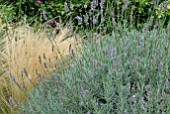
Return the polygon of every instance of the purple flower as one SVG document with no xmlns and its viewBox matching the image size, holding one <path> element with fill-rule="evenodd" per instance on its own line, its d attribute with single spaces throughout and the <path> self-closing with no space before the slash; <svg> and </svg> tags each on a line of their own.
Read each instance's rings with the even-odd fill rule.
<svg viewBox="0 0 170 114">
<path fill-rule="evenodd" d="M 73 6 L 72 1 L 70 0 L 70 7 L 72 10 Z"/>
<path fill-rule="evenodd" d="M 159 14 L 162 10 L 162 4 L 161 4 L 159 9 L 158 12 Z"/>
<path fill-rule="evenodd" d="M 130 0 L 126 0 L 126 8 L 128 6 L 130 2 L 128 1 Z"/>
<path fill-rule="evenodd" d="M 86 93 L 83 86 L 82 87 L 82 96 L 85 97 L 86 95 Z"/>
<path fill-rule="evenodd" d="M 152 16 L 150 20 L 150 26 L 152 26 L 153 25 L 154 17 Z"/>
<path fill-rule="evenodd" d="M 145 109 L 144 104 L 145 104 L 144 97 L 142 97 L 141 100 L 141 108 L 144 110 Z"/>
<path fill-rule="evenodd" d="M 64 6 L 65 12 L 68 12 L 69 11 L 67 3 L 65 3 Z"/>
<path fill-rule="evenodd" d="M 59 23 L 57 23 L 57 27 L 60 28 L 61 24 Z"/>
<path fill-rule="evenodd" d="M 168 1 L 166 1 L 165 4 L 165 10 L 168 10 Z"/>
<path fill-rule="evenodd" d="M 101 1 L 100 6 L 101 10 L 103 7 L 103 3 Z"/>
<path fill-rule="evenodd" d="M 9 103 L 11 107 L 12 106 L 14 105 L 14 102 L 11 96 L 9 99 Z"/>
<path fill-rule="evenodd" d="M 93 24 L 95 25 L 97 22 L 96 18 L 94 16 L 93 18 Z"/>
<path fill-rule="evenodd" d="M 97 1 L 95 0 L 93 0 L 93 4 L 96 5 L 97 5 Z"/>
<path fill-rule="evenodd" d="M 84 5 L 85 10 L 87 7 L 87 5 Z"/>
<path fill-rule="evenodd" d="M 163 66 L 163 62 L 160 62 L 160 67 L 162 70 Z"/>
<path fill-rule="evenodd" d="M 83 19 L 79 16 L 74 17 L 78 20 L 82 20 Z"/>
<path fill-rule="evenodd" d="M 123 20 L 124 14 L 124 6 L 122 6 L 122 13 L 121 11 L 122 18 Z"/>
<path fill-rule="evenodd" d="M 42 4 L 42 1 L 41 0 L 37 0 L 38 5 L 39 4 Z"/>
<path fill-rule="evenodd" d="M 87 114 L 90 114 L 90 111 L 88 111 Z"/>
<path fill-rule="evenodd" d="M 82 18 L 79 16 L 74 17 L 79 21 L 79 25 L 82 24 Z"/>
</svg>

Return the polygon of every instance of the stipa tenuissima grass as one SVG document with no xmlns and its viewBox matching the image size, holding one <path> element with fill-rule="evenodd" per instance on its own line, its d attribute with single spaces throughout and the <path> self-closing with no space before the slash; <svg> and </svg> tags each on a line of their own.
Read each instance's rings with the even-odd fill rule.
<svg viewBox="0 0 170 114">
<path fill-rule="evenodd" d="M 3 43 L 4 43 L 2 51 L 0 53 L 0 59 L 1 57 L 0 64 L 0 68 L 3 72 L 2 76 L 0 78 L 0 89 L 1 87 L 0 94 L 0 100 L 2 100 L 4 105 L 10 109 L 10 105 L 9 100 L 11 98 L 19 102 L 25 100 L 26 96 L 26 91 L 24 90 L 29 90 L 33 88 L 43 77 L 47 77 L 50 76 L 56 66 L 58 66 L 60 63 L 57 64 L 57 62 L 56 58 L 63 59 L 69 54 L 69 48 L 71 44 L 73 49 L 74 48 L 74 44 L 75 42 L 73 37 L 67 39 L 63 41 L 63 39 L 68 36 L 66 36 L 69 30 L 66 28 L 61 28 L 61 29 L 58 35 L 54 39 L 53 43 L 47 38 L 46 37 L 46 32 L 37 30 L 39 32 L 34 32 L 34 30 L 28 26 L 26 25 L 13 30 L 8 29 L 8 33 L 4 38 Z"/>
</svg>

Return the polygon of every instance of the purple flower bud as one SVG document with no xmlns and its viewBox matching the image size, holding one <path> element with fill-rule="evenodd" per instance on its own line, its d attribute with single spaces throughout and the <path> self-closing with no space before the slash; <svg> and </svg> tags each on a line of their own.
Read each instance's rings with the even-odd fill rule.
<svg viewBox="0 0 170 114">
<path fill-rule="evenodd" d="M 145 109 L 144 104 L 145 104 L 144 97 L 142 97 L 141 100 L 141 108 L 144 110 Z"/>
<path fill-rule="evenodd" d="M 74 17 L 80 22 L 78 23 L 79 25 L 82 24 L 82 18 L 79 16 Z"/>
<path fill-rule="evenodd" d="M 70 7 L 72 10 L 73 6 L 72 1 L 70 0 Z"/>
<path fill-rule="evenodd" d="M 130 0 L 126 0 L 126 8 L 128 6 L 130 2 L 128 1 Z"/>
<path fill-rule="evenodd" d="M 124 6 L 122 6 L 122 10 L 121 14 L 122 16 L 122 20 L 124 17 Z"/>
<path fill-rule="evenodd" d="M 168 1 L 165 2 L 165 8 L 164 6 L 165 10 L 168 10 Z"/>
<path fill-rule="evenodd" d="M 90 111 L 88 111 L 87 114 L 90 114 Z"/>
<path fill-rule="evenodd" d="M 85 10 L 87 7 L 87 5 L 84 5 Z"/>
<path fill-rule="evenodd" d="M 14 102 L 11 96 L 9 99 L 9 103 L 11 107 L 12 106 L 14 105 Z"/>
<path fill-rule="evenodd" d="M 159 13 L 161 13 L 162 9 L 162 4 L 161 4 L 159 9 L 158 12 Z"/>
<path fill-rule="evenodd" d="M 68 6 L 66 2 L 64 6 L 65 12 L 69 12 Z"/>
<path fill-rule="evenodd" d="M 152 16 L 150 20 L 150 26 L 154 25 L 153 24 L 154 17 Z"/>
<path fill-rule="evenodd" d="M 97 5 L 97 1 L 95 0 L 93 0 L 93 4 L 96 5 Z"/>
<path fill-rule="evenodd" d="M 81 17 L 79 16 L 74 17 L 78 20 L 81 20 Z"/>
<path fill-rule="evenodd" d="M 100 6 L 101 10 L 103 7 L 103 3 L 101 1 Z"/>
<path fill-rule="evenodd" d="M 93 24 L 95 25 L 97 22 L 96 18 L 94 16 L 93 18 Z"/>
<path fill-rule="evenodd" d="M 163 66 L 163 62 L 160 62 L 160 67 L 162 70 Z"/>
<path fill-rule="evenodd" d="M 57 27 L 60 28 L 61 26 L 61 24 L 59 23 L 57 23 Z"/>
</svg>

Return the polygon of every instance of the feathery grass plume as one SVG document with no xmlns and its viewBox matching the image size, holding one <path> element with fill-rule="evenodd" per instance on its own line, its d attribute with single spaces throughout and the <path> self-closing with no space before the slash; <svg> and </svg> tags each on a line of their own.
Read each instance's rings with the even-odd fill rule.
<svg viewBox="0 0 170 114">
<path fill-rule="evenodd" d="M 36 74 L 43 74 L 43 76 L 50 76 L 53 71 L 55 67 L 60 65 L 61 64 L 57 63 L 56 58 L 62 59 L 61 58 L 61 57 L 65 58 L 65 57 L 69 56 L 69 48 L 70 44 L 72 45 L 72 49 L 75 50 L 74 46 L 75 42 L 73 37 L 65 39 L 66 35 L 69 29 L 65 28 L 61 29 L 61 30 L 54 39 L 52 44 L 46 36 L 46 34 L 45 30 L 37 30 L 37 32 L 34 32 L 34 29 L 26 25 L 19 27 L 15 29 L 9 29 L 5 35 L 3 37 L 3 44 L 4 42 L 3 48 L 0 53 L 0 69 L 3 73 L 0 77 L 0 101 L 2 101 L 2 105 L 0 102 L 0 107 L 3 106 L 4 110 L 12 110 L 10 105 L 9 100 L 11 97 L 18 102 L 25 101 L 26 97 L 26 91 L 23 91 L 23 89 L 29 90 L 36 86 L 36 84 L 42 79 Z M 9 73 L 9 72 L 14 77 L 10 78 Z M 16 79 L 14 83 L 14 80 L 11 79 Z M 15 113 L 13 112 L 7 112 L 10 113 Z M 64 38 L 65 40 L 63 41 Z M 56 50 L 58 51 L 53 51 Z"/>
</svg>

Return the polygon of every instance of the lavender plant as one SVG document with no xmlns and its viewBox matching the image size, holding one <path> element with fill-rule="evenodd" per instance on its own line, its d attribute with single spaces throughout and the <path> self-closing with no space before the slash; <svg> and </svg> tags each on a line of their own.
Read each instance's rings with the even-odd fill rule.
<svg viewBox="0 0 170 114">
<path fill-rule="evenodd" d="M 46 114 L 57 113 L 61 114 L 66 113 L 72 114 L 83 113 L 87 114 L 102 113 L 121 113 L 126 114 L 130 113 L 133 114 L 140 113 L 138 114 L 151 113 L 167 113 L 170 111 L 169 104 L 170 106 L 169 97 L 169 62 L 169 38 L 170 34 L 168 33 L 169 28 L 154 29 L 151 31 L 145 28 L 141 31 L 135 29 L 129 30 L 123 25 L 116 30 L 112 31 L 112 35 L 98 36 L 97 34 L 89 33 L 93 40 L 89 42 L 85 41 L 81 51 L 81 55 L 72 57 L 72 64 L 62 72 L 55 72 L 53 76 L 50 80 L 46 80 L 46 84 L 42 83 L 34 90 L 29 95 L 29 99 L 26 104 L 22 106 L 24 112 L 30 114 L 39 113 Z"/>
</svg>

